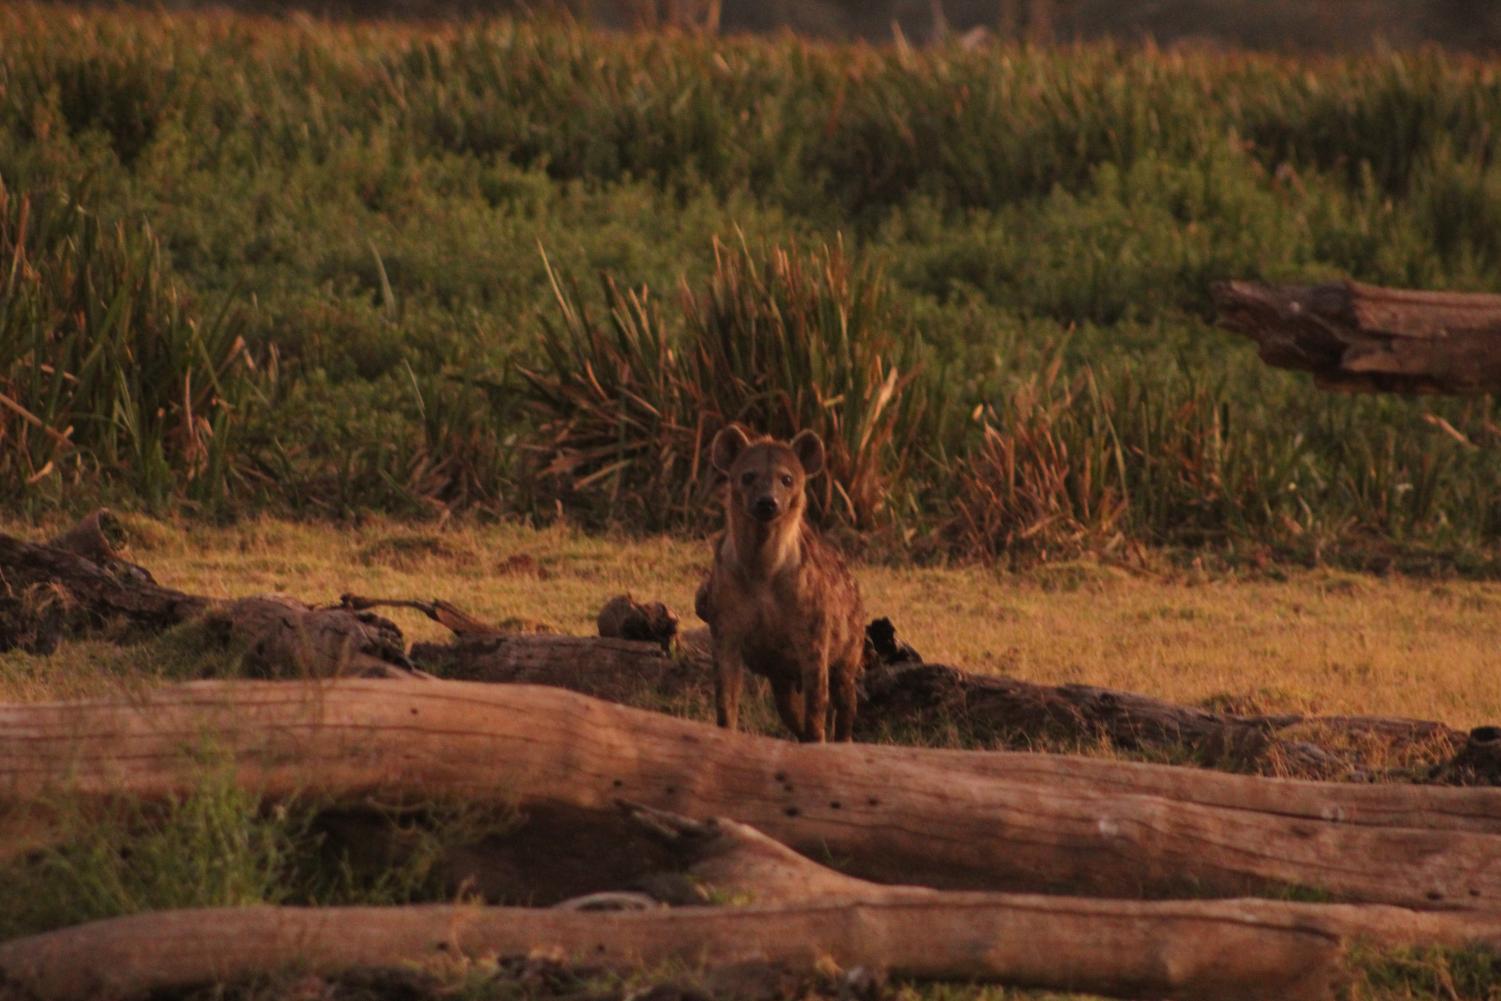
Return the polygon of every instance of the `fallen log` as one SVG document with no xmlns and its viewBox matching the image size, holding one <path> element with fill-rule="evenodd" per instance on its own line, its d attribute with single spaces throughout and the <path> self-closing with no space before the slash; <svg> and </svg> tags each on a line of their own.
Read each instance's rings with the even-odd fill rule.
<svg viewBox="0 0 1501 1001">
<path fill-rule="evenodd" d="M 357 612 L 340 607 L 314 608 L 282 595 L 265 595 L 215 602 L 201 616 L 206 628 L 223 643 L 242 648 L 247 675 L 261 678 L 398 677 L 427 676 L 415 670 L 405 651 L 405 641 L 397 625 L 370 612 Z"/>
<path fill-rule="evenodd" d="M 1310 286 L 1272 286 L 1254 282 L 1232 281 L 1213 284 L 1211 291 L 1222 326 L 1255 339 L 1262 361 L 1277 367 L 1310 371 L 1321 388 L 1349 391 L 1464 394 L 1501 392 L 1501 296 L 1494 295 L 1390 289 L 1349 281 Z"/>
<path fill-rule="evenodd" d="M 418 643 L 411 648 L 411 660 L 424 670 L 444 679 L 502 684 L 536 684 L 556 687 L 615 702 L 641 704 L 665 697 L 712 693 L 711 663 L 702 651 L 689 647 L 673 655 L 654 642 L 598 637 L 517 634 L 461 639 L 451 643 Z"/>
<path fill-rule="evenodd" d="M 690 816 L 725 815 L 754 826 L 801 852 L 847 858 L 849 873 L 880 882 L 915 882 L 942 888 L 1061 891 L 1122 896 L 1238 895 L 1280 886 L 1311 888 L 1334 898 L 1435 909 L 1501 907 L 1501 835 L 1342 822 L 1341 799 L 1355 788 L 1333 784 L 1304 789 L 1305 807 L 1319 791 L 1331 798 L 1321 819 L 1256 809 L 1104 791 L 1061 774 L 1044 785 L 990 773 L 985 755 L 872 745 L 810 746 L 734 733 L 541 687 L 395 681 L 335 681 L 314 685 L 206 682 L 161 689 L 130 700 L 0 706 L 0 817 L 19 814 L 65 789 L 77 797 L 164 796 L 190 791 L 195 779 L 183 749 L 204 738 L 234 761 L 236 781 L 262 795 L 281 798 L 304 793 L 340 802 L 376 793 L 385 801 L 455 795 L 482 802 L 601 812 L 620 797 Z M 1392 786 L 1384 791 L 1398 811 L 1412 817 L 1433 803 L 1450 815 L 1501 815 L 1501 791 Z M 1210 773 L 1178 768 L 1172 781 L 1186 788 Z"/>
<path fill-rule="evenodd" d="M 593 965 L 626 970 L 676 965 L 776 964 L 807 971 L 827 963 L 888 969 L 898 976 L 927 980 L 989 981 L 1132 997 L 1310 999 L 1332 998 L 1331 972 L 1338 967 L 1339 942 L 1317 928 L 1268 924 L 1233 904 L 1143 904 L 1045 899 L 1005 904 L 955 894 L 952 900 L 869 903 L 845 899 L 761 908 L 684 908 L 649 912 L 599 914 L 564 910 L 449 906 L 386 908 L 256 908 L 159 912 L 120 918 L 0 944 L 0 974 L 39 1001 L 81 1001 L 229 981 L 284 967 L 291 960 L 308 973 L 336 973 L 354 968 L 496 955 L 560 954 Z"/>
<path fill-rule="evenodd" d="M 108 511 L 100 509 L 46 544 L 30 543 L 0 533 L 0 651 L 18 647 L 34 653 L 51 654 L 63 637 L 105 632 L 130 636 L 155 633 L 200 620 L 214 638 L 245 650 L 247 671 L 261 677 L 415 676 L 400 632 L 392 623 L 369 612 L 338 607 L 318 609 L 279 594 L 222 601 L 161 586 L 146 569 L 122 558 L 112 537 L 121 534 Z"/>
<path fill-rule="evenodd" d="M 1324 779 L 1423 778 L 1432 772 L 1456 784 L 1487 784 L 1496 777 L 1495 769 L 1448 767 L 1460 755 L 1474 756 L 1469 735 L 1438 722 L 1376 717 L 1305 717 L 1294 714 L 1239 716 L 1170 703 L 1148 696 L 1084 685 L 1047 686 L 1002 676 L 974 674 L 948 665 L 906 662 L 876 665 L 865 673 L 855 731 L 860 739 L 895 740 L 926 729 L 955 729 L 970 743 L 986 746 L 1084 748 L 1105 745 L 1127 752 L 1169 754 L 1176 760 L 1225 770 L 1284 777 Z M 436 676 L 460 680 L 546 684 L 617 702 L 655 705 L 666 697 L 705 702 L 713 695 L 710 655 L 689 638 L 673 655 L 653 643 L 597 638 L 508 635 L 414 645 L 411 660 Z"/>
<path fill-rule="evenodd" d="M 100 511 L 51 544 L 30 543 L 0 533 L 0 651 L 17 647 L 40 653 L 50 653 L 63 636 L 110 627 L 156 633 L 202 613 L 210 603 L 207 599 L 158 585 L 143 569 L 116 559 L 97 563 L 75 549 L 99 556 L 89 522 L 97 532 L 103 518 Z"/>
<path fill-rule="evenodd" d="M 1379 775 L 1416 777 L 1451 759 L 1470 741 L 1467 734 L 1433 721 L 1370 717 L 1306 717 L 1295 714 L 1241 716 L 1174 704 L 1148 696 L 1078 684 L 1047 686 L 1002 676 L 974 674 L 940 664 L 886 664 L 867 672 L 862 708 L 865 727 L 889 725 L 887 721 L 960 727 L 972 741 L 1017 746 L 1105 743 L 1120 750 L 1165 752 L 1201 766 L 1285 777 L 1368 780 Z"/>
<path fill-rule="evenodd" d="M 250 908 L 165 912 L 101 921 L 0 944 L 0 979 L 43 1001 L 134 995 L 228 981 L 295 965 L 301 971 L 334 976 L 354 968 L 447 962 L 470 956 L 551 955 L 594 966 L 632 970 L 675 964 L 697 968 L 757 964 L 806 973 L 830 965 L 881 969 L 907 978 L 990 982 L 1127 997 L 1324 999 L 1334 997 L 1349 946 L 1501 946 L 1501 914 L 1419 912 L 1395 907 L 1312 904 L 1257 900 L 1144 902 L 998 894 L 948 893 L 917 887 L 876 885 L 830 871 L 744 825 L 723 819 L 704 822 L 638 809 L 636 815 L 674 845 L 691 871 L 722 893 L 753 900 L 751 906 L 603 914 L 566 910 L 435 906 L 396 908 Z"/>
</svg>

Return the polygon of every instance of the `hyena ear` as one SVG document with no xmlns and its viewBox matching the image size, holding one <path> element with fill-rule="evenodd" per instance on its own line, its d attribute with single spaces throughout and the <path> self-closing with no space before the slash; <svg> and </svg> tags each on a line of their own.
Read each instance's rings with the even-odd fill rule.
<svg viewBox="0 0 1501 1001">
<path fill-rule="evenodd" d="M 807 476 L 811 477 L 816 475 L 824 469 L 825 447 L 818 434 L 810 430 L 803 430 L 792 439 L 791 446 L 798 458 Z"/>
<path fill-rule="evenodd" d="M 711 460 L 716 470 L 727 474 L 737 457 L 749 444 L 749 438 L 744 428 L 737 424 L 731 423 L 720 430 L 713 440 L 711 447 Z"/>
</svg>

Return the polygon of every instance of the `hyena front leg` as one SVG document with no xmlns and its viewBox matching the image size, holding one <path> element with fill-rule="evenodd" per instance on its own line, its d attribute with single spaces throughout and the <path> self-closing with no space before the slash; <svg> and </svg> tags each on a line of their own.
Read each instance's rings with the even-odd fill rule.
<svg viewBox="0 0 1501 1001">
<path fill-rule="evenodd" d="M 826 635 L 817 643 L 804 662 L 801 673 L 804 701 L 803 726 L 801 736 L 802 742 L 823 742 L 829 708 L 829 682 L 828 641 Z"/>
<path fill-rule="evenodd" d="M 804 731 L 804 708 L 798 681 L 792 678 L 779 677 L 771 679 L 771 683 L 776 709 L 783 723 L 795 738 L 801 739 Z"/>
<path fill-rule="evenodd" d="M 743 682 L 744 666 L 739 650 L 729 643 L 717 643 L 715 647 L 715 682 L 716 712 L 718 725 L 733 731 L 738 729 L 738 711 Z"/>
</svg>

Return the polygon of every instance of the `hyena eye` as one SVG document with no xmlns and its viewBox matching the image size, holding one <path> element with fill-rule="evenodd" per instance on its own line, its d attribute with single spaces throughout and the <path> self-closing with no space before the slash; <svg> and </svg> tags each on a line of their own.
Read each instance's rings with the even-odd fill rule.
<svg viewBox="0 0 1501 1001">
<path fill-rule="evenodd" d="M 783 474 L 781 477 L 782 484 L 786 487 L 791 487 L 793 483 L 793 477 L 788 474 Z"/>
<path fill-rule="evenodd" d="M 753 472 L 746 472 L 741 476 L 741 481 L 744 486 L 752 486 L 757 475 Z"/>
</svg>

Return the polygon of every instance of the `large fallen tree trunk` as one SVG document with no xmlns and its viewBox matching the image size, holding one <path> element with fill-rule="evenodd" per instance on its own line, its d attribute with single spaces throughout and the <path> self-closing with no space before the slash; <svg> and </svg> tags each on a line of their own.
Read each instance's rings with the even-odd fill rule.
<svg viewBox="0 0 1501 1001">
<path fill-rule="evenodd" d="M 1270 885 L 1309 887 L 1342 899 L 1431 908 L 1501 907 L 1501 835 L 1342 822 L 1349 785 L 1305 786 L 1306 808 L 1319 789 L 1329 797 L 1319 820 L 1311 816 L 1111 792 L 1060 775 L 1046 784 L 1009 779 L 972 754 L 872 745 L 808 746 L 739 734 L 540 687 L 426 682 L 339 681 L 303 686 L 269 683 L 203 683 L 167 688 L 131 700 L 0 706 L 0 816 L 17 815 L 66 789 L 79 796 L 163 796 L 188 792 L 195 782 L 185 749 L 202 740 L 234 758 L 236 781 L 262 794 L 283 797 L 304 793 L 344 802 L 366 794 L 421 800 L 447 794 L 488 802 L 601 812 L 621 797 L 683 814 L 731 816 L 807 853 L 827 852 L 848 860 L 851 873 L 882 882 L 916 882 L 939 887 L 1066 891 L 1124 896 L 1263 892 Z M 1414 815 L 1432 803 L 1453 816 L 1501 813 L 1501 792 L 1392 786 L 1385 793 L 1402 814 Z M 1206 772 L 1176 771 L 1185 788 Z"/>
<path fill-rule="evenodd" d="M 1212 293 L 1222 325 L 1256 340 L 1261 358 L 1272 366 L 1311 371 L 1320 387 L 1354 391 L 1467 394 L 1501 391 L 1501 296 L 1494 295 L 1388 289 L 1349 281 L 1313 286 L 1271 286 L 1252 282 L 1234 281 L 1214 284 Z"/>
<path fill-rule="evenodd" d="M 1347 946 L 1501 946 L 1501 914 L 1419 912 L 1395 907 L 1310 904 L 1252 900 L 1149 903 L 1001 894 L 949 893 L 914 887 L 877 885 L 829 871 L 743 824 L 722 820 L 699 823 L 646 810 L 646 819 L 681 852 L 686 869 L 720 893 L 753 900 L 753 906 L 610 914 L 504 908 L 450 907 L 304 909 L 266 908 L 167 912 L 103 921 L 0 944 L 0 979 L 43 1001 L 130 995 L 225 981 L 288 967 L 333 976 L 353 968 L 449 961 L 462 956 L 555 954 L 587 965 L 635 969 L 671 963 L 714 967 L 755 962 L 803 972 L 827 966 L 879 968 L 904 977 L 982 981 L 1133 997 L 1322 999 L 1333 996 Z"/>
<path fill-rule="evenodd" d="M 1164 752 L 1205 767 L 1285 777 L 1344 779 L 1439 777 L 1459 784 L 1492 784 L 1501 776 L 1492 728 L 1481 728 L 1472 735 L 1433 721 L 1378 717 L 1305 717 L 1295 714 L 1240 716 L 1179 705 L 1148 696 L 1084 685 L 1048 686 L 1001 676 L 975 674 L 942 664 L 894 663 L 874 665 L 865 675 L 856 735 L 868 738 L 931 728 L 956 729 L 972 742 L 993 746 L 1081 748 L 1105 744 L 1128 752 Z M 692 644 L 671 655 L 653 643 L 576 637 L 515 635 L 462 639 L 451 644 L 421 643 L 412 648 L 413 662 L 441 677 L 489 682 L 547 684 L 614 701 L 640 702 L 680 696 L 705 701 L 713 694 L 708 652 Z"/>
<path fill-rule="evenodd" d="M 896 975 L 932 980 L 995 981 L 1132 997 L 1310 999 L 1330 998 L 1340 942 L 1318 927 L 1265 923 L 1236 904 L 1162 904 L 1040 899 L 1002 904 L 955 894 L 955 899 L 868 903 L 846 899 L 762 908 L 686 908 L 640 913 L 597 914 L 573 911 L 449 906 L 390 908 L 261 908 L 162 912 L 122 918 L 0 945 L 0 974 L 41 1001 L 138 996 L 146 991 L 221 982 L 285 967 L 289 961 L 310 972 L 335 973 L 355 968 L 488 955 L 510 956 L 550 950 L 591 965 L 627 969 L 676 965 L 771 963 L 808 971 L 822 963 L 890 969 Z"/>
</svg>

